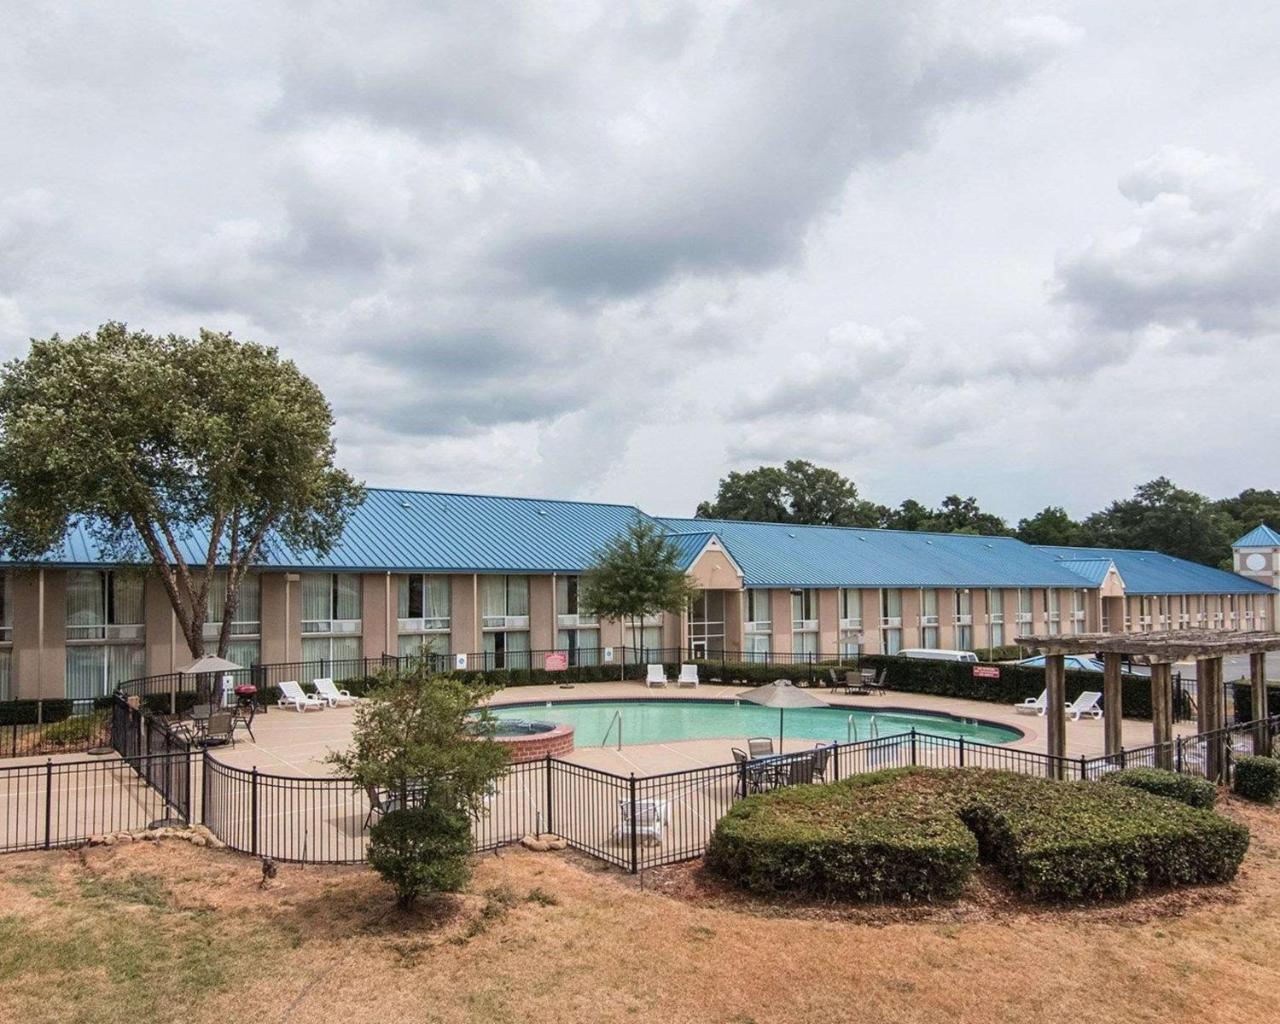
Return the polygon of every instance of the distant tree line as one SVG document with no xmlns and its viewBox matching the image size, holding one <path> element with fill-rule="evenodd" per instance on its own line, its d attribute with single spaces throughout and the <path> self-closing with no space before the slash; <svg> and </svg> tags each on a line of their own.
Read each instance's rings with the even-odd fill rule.
<svg viewBox="0 0 1280 1024">
<path fill-rule="evenodd" d="M 1049 506 L 1011 526 L 999 516 L 982 510 L 975 496 L 948 495 L 933 509 L 912 498 L 893 508 L 862 499 L 854 482 L 836 471 L 801 460 L 790 460 L 782 466 L 763 466 L 744 472 L 732 472 L 720 481 L 715 499 L 698 504 L 697 517 L 822 525 L 870 527 L 918 531 L 1012 536 L 1031 544 L 1152 549 L 1207 565 L 1231 568 L 1231 542 L 1263 522 L 1280 527 L 1280 491 L 1250 488 L 1233 497 L 1215 499 L 1178 487 L 1165 476 L 1137 486 L 1131 498 L 1119 499 L 1077 521 L 1060 506 Z"/>
</svg>

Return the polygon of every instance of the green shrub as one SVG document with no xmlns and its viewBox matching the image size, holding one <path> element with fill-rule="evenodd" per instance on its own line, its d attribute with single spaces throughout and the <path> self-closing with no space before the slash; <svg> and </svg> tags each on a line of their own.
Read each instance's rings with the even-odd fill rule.
<svg viewBox="0 0 1280 1024">
<path fill-rule="evenodd" d="M 917 773 L 909 768 L 853 777 L 827 786 L 796 786 L 752 796 L 736 804 L 715 828 L 705 857 L 708 868 L 752 891 L 768 895 L 792 893 L 860 901 L 929 902 L 956 899 L 977 863 L 978 849 L 974 837 L 946 804 L 929 798 L 913 801 L 905 784 Z"/>
<path fill-rule="evenodd" d="M 1105 775 L 1102 779 L 1104 783 L 1127 786 L 1178 801 L 1192 807 L 1211 810 L 1216 802 L 1217 788 L 1205 779 L 1154 768 L 1139 767 L 1126 769 Z"/>
<path fill-rule="evenodd" d="M 1045 669 L 1031 666 L 998 665 L 999 678 L 974 677 L 974 663 L 954 662 L 875 655 L 863 655 L 860 660 L 862 667 L 886 670 L 885 687 L 894 690 L 1007 704 L 1013 704 L 1038 697 L 1045 688 Z M 1151 719 L 1150 682 L 1146 677 L 1125 676 L 1123 680 L 1123 713 L 1125 717 Z M 1066 671 L 1066 698 L 1070 701 L 1086 690 L 1102 690 L 1101 673 L 1081 671 Z"/>
<path fill-rule="evenodd" d="M 0 725 L 27 724 L 34 724 L 41 720 L 47 724 L 62 721 L 72 716 L 74 705 L 72 700 L 63 698 L 40 700 L 20 700 L 0 703 Z"/>
<path fill-rule="evenodd" d="M 395 889 L 400 906 L 409 907 L 422 895 L 432 892 L 450 892 L 460 890 L 470 877 L 468 857 L 472 848 L 470 824 L 467 814 L 460 810 L 428 805 L 392 811 L 380 818 L 369 831 L 368 862 Z"/>
<path fill-rule="evenodd" d="M 1280 760 L 1275 758 L 1249 755 L 1242 755 L 1235 758 L 1232 789 L 1235 794 L 1245 799 L 1257 802 L 1270 804 L 1275 802 L 1280 792 Z"/>
<path fill-rule="evenodd" d="M 1055 782 L 1019 774 L 969 769 L 898 769 L 813 787 L 793 787 L 751 797 L 734 807 L 716 826 L 707 855 L 708 867 L 743 887 L 766 894 L 791 892 L 844 899 L 904 902 L 955 898 L 978 861 L 992 864 L 1020 891 L 1033 899 L 1058 902 L 1129 898 L 1151 888 L 1224 881 L 1233 877 L 1248 846 L 1248 829 L 1210 811 L 1187 806 L 1128 786 Z"/>
<path fill-rule="evenodd" d="M 1245 722 L 1253 720 L 1252 705 L 1252 684 L 1247 681 L 1238 681 L 1232 686 L 1236 722 Z M 1280 686 L 1269 682 L 1267 690 L 1267 707 L 1268 717 L 1280 715 Z"/>
<path fill-rule="evenodd" d="M 93 745 L 96 742 L 105 742 L 107 735 L 106 728 L 108 713 L 101 710 L 96 710 L 90 714 L 67 718 L 45 726 L 41 729 L 39 742 L 42 749 L 60 748 L 71 749 Z"/>
</svg>

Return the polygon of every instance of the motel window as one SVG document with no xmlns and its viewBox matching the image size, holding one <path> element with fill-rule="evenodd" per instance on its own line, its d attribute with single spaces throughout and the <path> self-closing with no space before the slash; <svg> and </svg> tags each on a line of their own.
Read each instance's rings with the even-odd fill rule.
<svg viewBox="0 0 1280 1024">
<path fill-rule="evenodd" d="M 569 666 L 599 665 L 600 649 L 599 628 L 589 628 L 579 629 L 557 630 L 556 650 L 566 653 Z"/>
<path fill-rule="evenodd" d="M 246 668 L 261 661 L 260 647 L 261 619 L 260 604 L 260 579 L 256 573 L 245 573 L 237 590 L 237 604 L 232 618 L 229 643 L 226 658 Z M 220 637 L 223 616 L 227 598 L 227 574 L 223 570 L 214 573 L 210 585 L 203 632 L 205 640 L 216 644 Z"/>
<path fill-rule="evenodd" d="M 648 625 L 641 627 L 630 627 L 627 631 L 634 661 L 647 661 L 655 658 L 659 660 L 663 660 L 663 630 L 661 625 Z"/>
<path fill-rule="evenodd" d="M 809 588 L 791 591 L 792 625 L 793 634 L 792 643 L 793 653 L 798 656 L 809 656 L 817 654 L 819 645 L 817 601 L 817 590 Z"/>
<path fill-rule="evenodd" d="M 71 571 L 66 576 L 66 696 L 75 699 L 87 699 L 109 694 L 123 681 L 145 675 L 144 579 L 136 572 Z"/>
<path fill-rule="evenodd" d="M 689 632 L 689 653 L 696 658 L 722 655 L 724 651 L 725 629 L 725 592 L 721 590 L 702 590 L 689 603 L 687 617 Z"/>
<path fill-rule="evenodd" d="M 771 630 L 770 591 L 766 589 L 749 589 L 745 591 L 744 614 L 746 633 L 751 634 L 768 634 Z M 768 644 L 764 646 L 767 653 Z"/>
<path fill-rule="evenodd" d="M 1017 622 L 1021 624 L 1031 624 L 1033 616 L 1033 603 L 1031 590 L 1027 588 L 1018 588 L 1018 603 Z"/>
<path fill-rule="evenodd" d="M 302 576 L 302 661 L 307 664 L 300 671 L 300 682 L 309 683 L 320 676 L 341 679 L 364 674 L 362 642 L 362 600 L 360 575 L 344 573 L 309 573 Z"/>
<path fill-rule="evenodd" d="M 954 594 L 955 608 L 955 648 L 962 650 L 972 650 L 973 646 L 972 611 L 972 592 L 969 588 L 956 589 Z"/>
<path fill-rule="evenodd" d="M 1072 633 L 1085 633 L 1086 607 L 1086 595 L 1084 590 L 1072 590 Z"/>
<path fill-rule="evenodd" d="M 1047 629 L 1048 635 L 1057 635 L 1060 631 L 1060 593 L 1055 589 L 1045 589 L 1045 600 Z"/>
<path fill-rule="evenodd" d="M 556 580 L 556 609 L 558 629 L 555 649 L 566 653 L 569 665 L 599 665 L 600 637 L 598 617 L 582 611 L 579 599 L 580 576 L 575 575 L 557 575 Z"/>
<path fill-rule="evenodd" d="M 529 577 L 522 574 L 496 574 L 482 577 L 480 581 L 485 668 L 527 669 L 531 667 L 529 622 Z"/>
<path fill-rule="evenodd" d="M 987 619 L 989 626 L 989 645 L 993 647 L 1004 646 L 1004 636 L 1003 590 L 994 588 L 987 591 Z"/>
<path fill-rule="evenodd" d="M 902 616 L 901 591 L 897 589 L 881 589 L 881 629 L 882 651 L 889 655 L 897 654 L 902 648 Z"/>
<path fill-rule="evenodd" d="M 450 653 L 451 603 L 450 577 L 438 574 L 401 574 L 396 576 L 398 653 L 402 656 L 430 655 L 435 665 L 445 664 Z"/>
<path fill-rule="evenodd" d="M 751 633 L 746 636 L 747 656 L 749 661 L 764 663 L 769 661 L 771 654 L 771 636 L 767 633 Z"/>
<path fill-rule="evenodd" d="M 862 607 L 860 589 L 844 588 L 840 590 L 840 616 L 839 653 L 843 656 L 853 656 L 861 652 Z"/>
<path fill-rule="evenodd" d="M 933 589 L 926 589 L 921 591 L 921 646 L 930 649 L 939 647 L 938 591 Z"/>
<path fill-rule="evenodd" d="M 12 658 L 12 607 L 9 577 L 7 573 L 0 571 L 0 701 L 12 700 L 11 666 Z"/>
<path fill-rule="evenodd" d="M 574 616 L 578 627 L 594 625 L 598 625 L 598 617 L 584 612 L 580 607 L 579 598 L 580 577 L 573 575 L 559 575 L 556 580 L 556 608 L 558 616 Z"/>
</svg>

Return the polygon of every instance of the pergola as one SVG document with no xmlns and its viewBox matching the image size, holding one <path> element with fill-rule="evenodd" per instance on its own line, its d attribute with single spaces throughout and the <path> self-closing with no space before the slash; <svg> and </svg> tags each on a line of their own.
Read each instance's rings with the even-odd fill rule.
<svg viewBox="0 0 1280 1024">
<path fill-rule="evenodd" d="M 1197 663 L 1197 725 L 1200 733 L 1213 733 L 1226 727 L 1223 657 L 1249 654 L 1253 721 L 1267 719 L 1265 653 L 1280 650 L 1280 632 L 1179 630 L 1141 633 L 1095 633 L 1017 637 L 1017 644 L 1042 650 L 1045 656 L 1047 752 L 1060 758 L 1066 755 L 1065 677 L 1064 654 L 1098 654 L 1103 659 L 1104 747 L 1106 755 L 1119 754 L 1122 743 L 1122 659 L 1150 665 L 1153 736 L 1158 766 L 1172 768 L 1173 714 L 1172 663 L 1193 658 Z M 1206 772 L 1212 779 L 1221 776 L 1223 743 L 1211 742 L 1206 752 Z M 1254 749 L 1263 754 L 1270 739 L 1267 729 L 1259 728 Z"/>
</svg>

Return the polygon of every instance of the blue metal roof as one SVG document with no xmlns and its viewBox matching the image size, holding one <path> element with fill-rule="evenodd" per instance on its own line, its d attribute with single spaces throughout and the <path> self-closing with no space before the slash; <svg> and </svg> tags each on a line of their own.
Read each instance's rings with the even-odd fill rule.
<svg viewBox="0 0 1280 1024">
<path fill-rule="evenodd" d="M 1114 563 L 1110 558 L 1091 558 L 1063 559 L 1060 563 L 1063 567 L 1074 573 L 1090 583 L 1094 587 L 1101 586 Z"/>
<path fill-rule="evenodd" d="M 325 558 L 288 548 L 275 537 L 266 541 L 263 563 L 277 568 L 382 571 L 464 572 L 579 572 L 587 568 L 600 547 L 644 514 L 632 506 L 541 499 L 500 497 L 368 488 L 364 503 L 355 510 L 340 541 Z M 110 565 L 84 525 L 70 529 L 62 552 L 50 555 L 46 562 L 75 565 Z M 182 541 L 186 558 L 202 564 L 208 536 L 198 532 Z"/>
<path fill-rule="evenodd" d="M 1199 593 L 1216 594 L 1272 592 L 1270 587 L 1236 574 L 1150 550 L 1108 549 L 1038 545 L 1038 549 L 1059 562 L 1106 558 L 1114 562 L 1124 582 L 1126 595 Z"/>
<path fill-rule="evenodd" d="M 680 558 L 679 565 L 681 569 L 689 569 L 712 538 L 716 536 L 714 533 L 705 531 L 670 535 L 669 539 L 674 547 L 680 552 Z"/>
<path fill-rule="evenodd" d="M 1280 534 L 1265 524 L 1261 524 L 1233 543 L 1232 548 L 1257 547 L 1271 547 L 1280 546 Z"/>
<path fill-rule="evenodd" d="M 658 520 L 674 533 L 703 533 L 712 529 L 744 574 L 746 586 L 758 587 L 1082 587 L 1082 579 L 1015 538 L 717 520 L 665 518 Z"/>
</svg>

